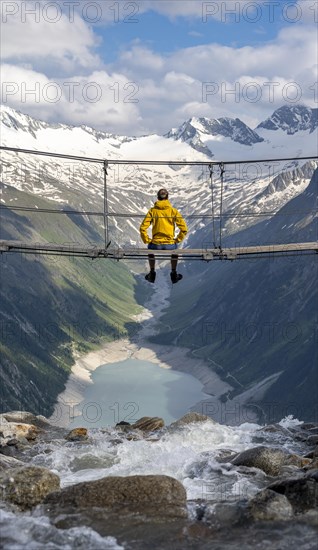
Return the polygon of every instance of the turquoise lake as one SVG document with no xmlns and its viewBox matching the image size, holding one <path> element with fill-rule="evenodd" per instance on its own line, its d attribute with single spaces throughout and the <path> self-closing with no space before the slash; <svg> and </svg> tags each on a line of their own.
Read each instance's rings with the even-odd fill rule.
<svg viewBox="0 0 318 550">
<path fill-rule="evenodd" d="M 124 361 L 100 366 L 93 372 L 91 377 L 93 384 L 86 388 L 84 398 L 76 409 L 82 413 L 71 421 L 70 427 L 100 427 L 108 425 L 114 426 L 117 422 L 124 421 L 132 423 L 144 416 L 157 416 L 163 418 L 166 425 L 179 418 L 187 412 L 196 403 L 208 397 L 202 390 L 202 385 L 200 381 L 188 374 L 169 369 L 165 369 L 154 363 L 133 359 L 128 359 Z"/>
</svg>

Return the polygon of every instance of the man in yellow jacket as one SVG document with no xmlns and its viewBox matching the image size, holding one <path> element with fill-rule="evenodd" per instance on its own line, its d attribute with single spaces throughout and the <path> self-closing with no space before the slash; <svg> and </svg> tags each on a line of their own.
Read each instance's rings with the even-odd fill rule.
<svg viewBox="0 0 318 550">
<path fill-rule="evenodd" d="M 154 207 L 149 210 L 140 226 L 140 234 L 144 243 L 148 245 L 148 249 L 155 250 L 172 250 L 177 249 L 177 245 L 184 239 L 188 231 L 186 223 L 177 209 L 172 206 L 168 199 L 168 191 L 163 188 L 158 191 L 157 196 L 158 200 L 155 203 Z M 170 275 L 173 285 L 182 279 L 182 275 L 177 273 L 178 254 L 172 254 L 171 259 L 171 273 Z M 155 258 L 154 254 L 148 254 L 150 271 L 145 277 L 147 281 L 154 283 L 156 278 L 155 265 Z M 150 225 L 152 225 L 152 239 L 150 239 L 147 231 Z M 180 230 L 175 238 L 175 229 L 176 225 Z"/>
</svg>

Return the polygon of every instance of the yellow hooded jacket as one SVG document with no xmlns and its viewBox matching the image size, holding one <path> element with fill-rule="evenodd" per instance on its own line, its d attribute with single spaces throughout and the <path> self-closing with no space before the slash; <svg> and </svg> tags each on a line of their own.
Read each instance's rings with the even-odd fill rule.
<svg viewBox="0 0 318 550">
<path fill-rule="evenodd" d="M 145 244 L 149 244 L 151 242 L 154 244 L 169 244 L 180 243 L 185 237 L 188 231 L 186 223 L 177 209 L 172 206 L 169 200 L 159 200 L 155 202 L 154 207 L 149 210 L 140 226 L 140 234 L 142 239 Z M 151 240 L 146 230 L 152 225 L 152 238 Z M 175 239 L 174 235 L 176 226 L 180 229 L 179 233 Z"/>
</svg>

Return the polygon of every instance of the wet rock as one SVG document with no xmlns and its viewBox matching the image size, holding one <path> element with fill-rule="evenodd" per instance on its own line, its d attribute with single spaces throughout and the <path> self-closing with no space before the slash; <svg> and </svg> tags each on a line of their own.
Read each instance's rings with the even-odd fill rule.
<svg viewBox="0 0 318 550">
<path fill-rule="evenodd" d="M 117 430 L 119 431 L 122 438 L 122 439 L 118 441 L 121 443 L 126 440 L 131 441 L 135 441 L 143 439 L 145 434 L 141 429 L 135 428 L 131 424 L 127 423 L 121 424 L 121 423 L 116 425 Z"/>
<path fill-rule="evenodd" d="M 239 454 L 239 453 L 233 451 L 223 452 L 222 448 L 221 450 L 217 450 L 215 456 L 215 460 L 220 463 L 231 463 L 235 457 L 236 458 Z"/>
<path fill-rule="evenodd" d="M 299 475 L 300 471 L 300 468 L 296 466 L 292 465 L 284 465 L 286 466 L 282 466 L 280 472 L 280 477 L 285 477 L 283 478 L 291 477 Z M 303 466 L 303 468 L 307 467 L 308 466 Z"/>
<path fill-rule="evenodd" d="M 257 430 L 257 432 L 274 433 L 278 433 L 286 435 L 290 435 L 290 433 L 287 429 L 283 427 L 278 424 L 270 424 L 272 425 L 268 425 L 264 426 Z"/>
<path fill-rule="evenodd" d="M 45 427 L 49 428 L 51 425 L 48 419 L 41 415 L 36 415 L 30 412 L 22 411 L 13 411 L 9 412 L 3 413 L 0 416 L 0 426 L 3 418 L 9 422 L 23 423 L 32 424 L 40 428 L 45 428 Z"/>
<path fill-rule="evenodd" d="M 111 445 L 119 445 L 123 443 L 123 439 L 115 438 L 117 439 L 110 439 L 109 442 Z"/>
<path fill-rule="evenodd" d="M 0 431 L 2 427 L 2 426 L 6 424 L 8 424 L 8 422 L 6 418 L 5 417 L 4 413 L 3 413 L 1 414 L 0 415 Z"/>
<path fill-rule="evenodd" d="M 45 499 L 45 504 L 51 509 L 54 505 L 57 509 L 70 508 L 74 511 L 78 508 L 83 509 L 92 507 L 103 508 L 120 513 L 137 513 L 149 516 L 165 516 L 170 518 L 187 517 L 186 504 L 186 492 L 182 484 L 174 478 L 162 475 L 150 475 L 146 476 L 138 475 L 126 477 L 110 477 L 88 482 L 84 482 L 64 488 L 59 492 L 53 493 Z"/>
<path fill-rule="evenodd" d="M 151 437 L 146 437 L 145 440 L 152 443 L 158 442 L 162 439 L 160 437 L 153 435 L 149 436 Z"/>
<path fill-rule="evenodd" d="M 33 423 L 36 417 L 33 413 L 25 411 L 9 411 L 11 412 L 2 413 L 0 416 L 0 424 L 1 422 L 2 417 L 3 418 L 8 422 L 29 423 Z"/>
<path fill-rule="evenodd" d="M 189 412 L 179 419 L 171 424 L 169 427 L 172 428 L 177 428 L 195 422 L 203 422 L 208 420 L 212 422 L 212 424 L 216 422 L 209 417 L 205 415 L 202 415 L 196 412 Z"/>
<path fill-rule="evenodd" d="M 114 457 L 106 453 L 101 456 L 97 456 L 93 454 L 88 453 L 83 455 L 79 456 L 75 456 L 73 460 L 70 462 L 69 467 L 73 473 L 74 472 L 81 471 L 86 469 L 109 468 L 114 464 Z"/>
<path fill-rule="evenodd" d="M 41 430 L 33 424 L 20 423 L 14 422 L 10 422 L 6 421 L 1 423 L 0 432 L 2 441 L 1 443 L 6 445 L 8 440 L 16 439 L 20 440 L 25 439 L 28 441 L 32 441 L 36 439 Z"/>
<path fill-rule="evenodd" d="M 131 424 L 124 422 L 126 423 L 119 423 L 115 426 L 117 430 L 124 434 L 125 433 L 131 433 L 133 430 L 133 428 Z"/>
<path fill-rule="evenodd" d="M 268 475 L 277 476 L 281 471 L 282 466 L 286 465 L 293 464 L 301 468 L 302 466 L 302 457 L 291 454 L 284 450 L 278 448 L 259 446 L 247 450 L 240 453 L 230 461 L 231 463 L 238 466 L 245 466 L 258 468 L 264 471 Z"/>
<path fill-rule="evenodd" d="M 208 504 L 205 509 L 203 519 L 204 522 L 210 524 L 208 525 L 214 529 L 231 528 L 235 525 L 244 524 L 249 518 L 249 512 L 247 505 L 245 501 L 239 501 L 235 503 L 227 503 L 225 502 L 214 505 Z"/>
<path fill-rule="evenodd" d="M 313 428 L 318 428 L 318 425 L 314 423 L 308 422 L 309 423 L 304 423 L 298 426 L 302 430 L 309 430 Z"/>
<path fill-rule="evenodd" d="M 17 446 L 19 442 L 20 441 L 16 438 L 12 438 L 14 439 L 9 439 L 7 442 L 7 446 Z"/>
<path fill-rule="evenodd" d="M 297 519 L 298 518 L 305 522 L 315 526 L 318 526 L 318 510 L 314 510 L 314 509 L 306 512 L 300 516 L 297 516 Z"/>
<path fill-rule="evenodd" d="M 318 435 L 311 435 L 309 436 L 308 436 L 306 441 L 308 445 L 317 445 L 318 443 Z"/>
<path fill-rule="evenodd" d="M 315 449 L 314 449 L 305 455 L 304 454 L 304 458 L 312 458 L 310 459 L 318 458 L 318 446 L 316 446 Z"/>
<path fill-rule="evenodd" d="M 306 442 L 308 438 L 309 434 L 305 432 L 297 433 L 295 432 L 293 435 L 294 440 L 302 442 Z"/>
<path fill-rule="evenodd" d="M 310 459 L 306 459 L 310 462 L 305 466 L 304 465 L 304 470 L 317 470 L 318 468 L 318 458 L 316 457 L 311 460 Z"/>
<path fill-rule="evenodd" d="M 143 417 L 140 419 L 131 426 L 132 428 L 136 429 L 136 428 L 143 431 L 153 431 L 158 430 L 164 427 L 164 421 L 162 418 L 156 417 Z"/>
<path fill-rule="evenodd" d="M 19 454 L 20 448 L 19 450 L 20 444 L 12 445 L 8 445 L 7 446 L 6 441 L 1 440 L 0 443 L 0 456 L 4 455 L 7 456 L 11 457 L 15 457 Z"/>
<path fill-rule="evenodd" d="M 0 454 L 0 471 L 6 470 L 12 468 L 21 467 L 19 466 L 24 466 L 23 462 L 13 457 Z"/>
<path fill-rule="evenodd" d="M 265 489 L 254 496 L 249 503 L 249 508 L 251 515 L 255 520 L 268 521 L 273 520 L 280 521 L 289 520 L 293 515 L 293 508 L 287 497 L 270 489 Z"/>
<path fill-rule="evenodd" d="M 134 430 L 130 430 L 130 431 L 126 433 L 125 438 L 126 440 L 131 441 L 136 441 L 144 439 L 144 431 L 143 433 L 140 429 L 136 429 Z"/>
<path fill-rule="evenodd" d="M 217 462 L 224 463 L 228 462 L 237 456 L 239 454 L 232 450 L 233 449 L 220 448 L 215 451 L 214 457 Z"/>
<path fill-rule="evenodd" d="M 86 441 L 88 438 L 88 433 L 86 428 L 76 428 L 72 430 L 65 436 L 65 438 L 66 440 L 71 441 Z"/>
<path fill-rule="evenodd" d="M 272 484 L 267 488 L 287 497 L 292 506 L 295 513 L 301 513 L 314 508 L 318 508 L 318 470 L 305 474 L 305 475 L 277 481 Z"/>
<path fill-rule="evenodd" d="M 196 521 L 200 521 L 203 519 L 207 506 L 207 501 L 203 499 L 197 499 L 193 500 L 189 500 L 187 501 L 187 505 L 189 517 L 189 519 Z"/>
<path fill-rule="evenodd" d="M 17 505 L 23 510 L 29 509 L 42 502 L 45 497 L 51 492 L 59 490 L 60 484 L 60 480 L 58 476 L 45 468 L 32 466 L 25 466 L 18 468 L 13 468 L 0 473 L 0 492 L 2 499 Z"/>
</svg>

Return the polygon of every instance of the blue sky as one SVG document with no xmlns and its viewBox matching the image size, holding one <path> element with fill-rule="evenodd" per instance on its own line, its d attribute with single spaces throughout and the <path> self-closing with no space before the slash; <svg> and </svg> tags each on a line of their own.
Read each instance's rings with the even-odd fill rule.
<svg viewBox="0 0 318 550">
<path fill-rule="evenodd" d="M 232 0 L 205 2 L 194 0 L 96 0 L 37 2 L 29 0 L 25 2 L 2 0 L 0 7 L 2 37 L 1 78 L 1 102 L 43 120 L 77 125 L 84 124 L 116 134 L 139 135 L 149 133 L 164 133 L 193 116 L 210 118 L 237 117 L 253 127 L 282 105 L 300 103 L 317 107 L 317 40 L 318 2 L 314 0 Z"/>
<path fill-rule="evenodd" d="M 229 13 L 224 13 L 224 21 L 217 20 L 207 13 L 203 21 L 202 3 L 198 1 L 198 17 L 178 17 L 171 19 L 152 10 L 145 13 L 132 13 L 125 24 L 123 20 L 128 14 L 123 9 L 118 12 L 118 21 L 107 26 L 96 26 L 96 32 L 101 37 L 102 43 L 99 50 L 106 62 L 115 60 L 119 51 L 135 40 L 139 40 L 153 49 L 157 53 L 167 54 L 179 49 L 213 42 L 236 47 L 247 45 L 257 45 L 274 39 L 280 29 L 290 25 L 281 9 L 264 9 L 259 13 L 255 11 L 253 18 L 252 1 L 249 8 L 244 14 L 237 10 L 237 18 Z M 286 13 L 289 19 L 297 18 L 297 13 L 290 8 Z M 206 2 L 207 8 L 212 3 Z M 255 22 L 251 21 L 255 16 Z M 291 2 L 287 3 L 291 7 Z"/>
</svg>

